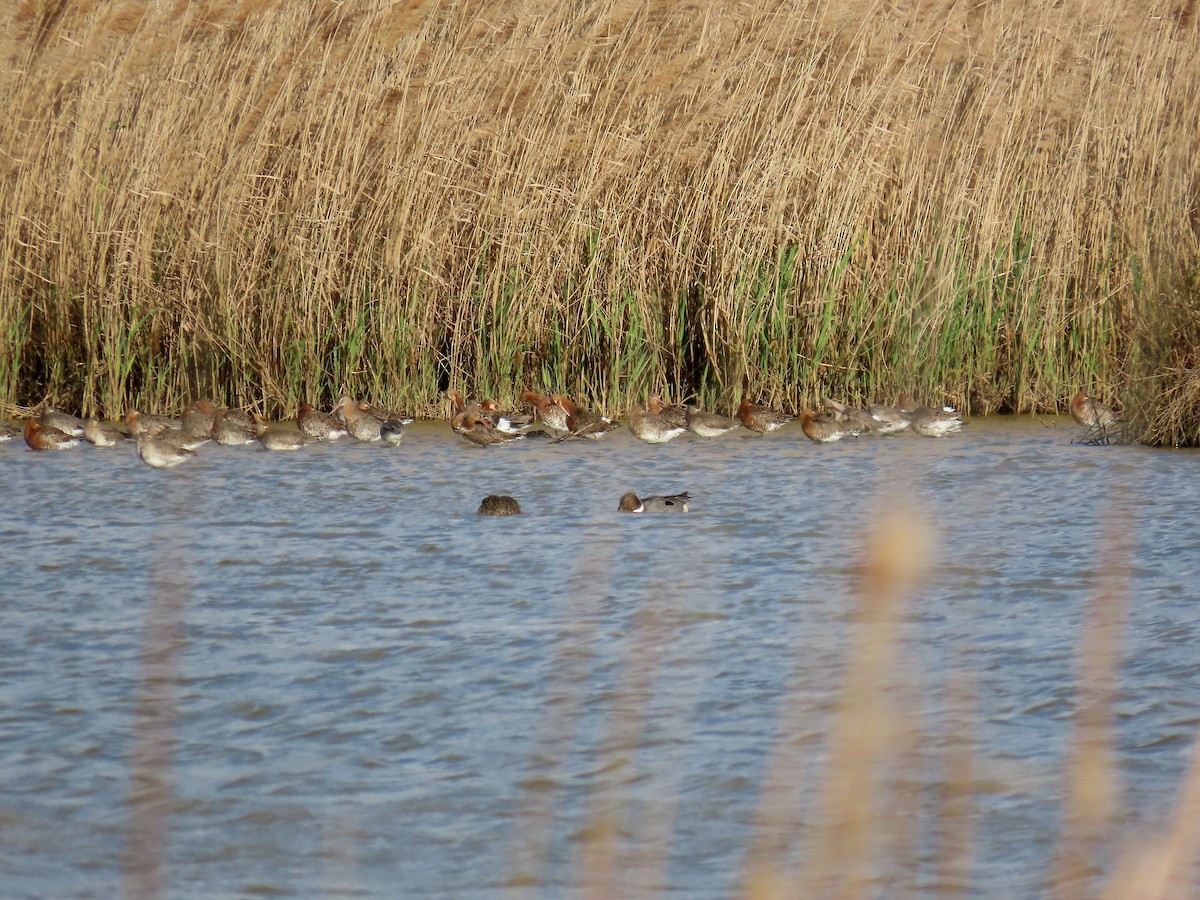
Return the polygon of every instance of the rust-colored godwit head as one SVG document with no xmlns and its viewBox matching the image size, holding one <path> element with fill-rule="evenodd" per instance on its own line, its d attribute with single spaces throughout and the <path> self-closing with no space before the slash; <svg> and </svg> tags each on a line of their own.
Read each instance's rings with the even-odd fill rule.
<svg viewBox="0 0 1200 900">
<path fill-rule="evenodd" d="M 577 412 L 578 408 L 566 395 L 558 394 L 550 394 L 549 400 L 560 407 L 569 414 L 573 414 Z"/>
<path fill-rule="evenodd" d="M 550 403 L 547 397 L 537 392 L 530 390 L 523 390 L 520 396 L 523 402 L 532 404 L 536 409 L 541 410 Z"/>
<path fill-rule="evenodd" d="M 466 402 L 462 394 L 456 389 L 446 389 L 445 394 L 452 403 L 455 412 L 462 412 L 466 407 Z"/>
</svg>

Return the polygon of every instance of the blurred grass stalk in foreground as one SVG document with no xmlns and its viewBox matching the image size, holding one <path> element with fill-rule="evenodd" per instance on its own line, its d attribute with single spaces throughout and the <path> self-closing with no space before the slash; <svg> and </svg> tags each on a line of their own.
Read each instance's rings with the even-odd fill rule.
<svg viewBox="0 0 1200 900">
<path fill-rule="evenodd" d="M 976 675 L 965 669 L 950 674 L 942 700 L 929 692 L 903 646 L 908 609 L 931 562 L 934 538 L 930 527 L 911 505 L 890 504 L 865 541 L 858 600 L 842 686 L 824 740 L 814 744 L 797 690 L 783 699 L 777 736 L 764 771 L 758 808 L 748 830 L 731 820 L 730 835 L 748 835 L 737 895 L 753 900 L 811 897 L 925 896 L 964 897 L 996 888 L 979 882 L 972 862 L 977 852 L 977 797 L 1006 789 L 986 781 L 987 757 L 977 742 Z M 1064 813 L 1043 893 L 1056 898 L 1104 897 L 1178 900 L 1195 895 L 1200 837 L 1200 748 L 1181 784 L 1177 808 L 1161 835 L 1139 823 L 1136 833 L 1121 832 L 1113 707 L 1132 563 L 1128 509 L 1118 508 L 1105 532 L 1079 639 L 1077 696 L 1072 739 L 1062 775 Z M 589 897 L 662 895 L 671 839 L 659 826 L 673 822 L 673 811 L 651 824 L 632 813 L 639 778 L 630 783 L 632 759 L 649 714 L 661 657 L 651 649 L 665 640 L 664 611 L 675 608 L 670 597 L 634 615 L 624 678 L 606 704 L 608 726 L 591 764 L 596 771 L 585 825 L 571 837 L 582 844 L 567 880 Z M 535 891 L 562 880 L 544 881 L 551 829 L 566 822 L 552 791 L 529 797 L 525 814 L 540 822 L 539 865 L 508 881 L 510 887 Z M 538 771 L 566 772 L 569 754 L 593 752 L 576 746 L 579 707 L 567 719 L 561 707 L 554 712 L 553 742 L 544 742 Z M 674 707 L 673 714 L 686 719 L 689 710 Z M 937 717 L 930 704 L 949 706 Z"/>
<path fill-rule="evenodd" d="M 760 803 L 748 833 L 738 895 L 754 900 L 797 897 L 867 897 L 884 888 L 889 895 L 965 897 L 973 890 L 975 776 L 985 762 L 972 734 L 975 675 L 952 676 L 948 693 L 954 713 L 943 720 L 942 735 L 930 728 L 929 696 L 903 647 L 907 608 L 930 565 L 934 539 L 926 520 L 909 505 L 892 502 L 870 530 L 858 569 L 860 586 L 843 681 L 822 747 L 808 740 L 796 691 L 782 700 L 778 733 L 763 774 Z M 577 749 L 580 717 L 589 699 L 590 633 L 605 620 L 592 610 L 618 547 L 615 541 L 594 546 L 571 579 L 577 614 L 554 668 L 555 686 L 516 821 L 515 870 L 505 885 L 513 891 L 535 891 L 547 882 L 551 843 L 563 822 L 559 790 L 581 751 L 589 756 L 591 788 L 582 826 L 571 838 L 576 886 L 592 897 L 645 896 L 664 892 L 676 803 L 686 786 L 676 778 L 668 803 L 635 804 L 638 784 L 628 782 L 656 701 L 655 682 L 663 676 L 664 649 L 678 639 L 684 597 L 671 596 L 632 615 L 627 650 L 613 690 L 603 699 L 606 725 L 598 747 Z M 1132 837 L 1118 830 L 1118 776 L 1114 752 L 1113 709 L 1131 562 L 1128 510 L 1118 510 L 1107 530 L 1080 639 L 1074 739 L 1063 776 L 1065 809 L 1047 893 L 1056 899 L 1095 896 L 1173 900 L 1194 896 L 1200 832 L 1200 748 L 1181 786 L 1177 809 L 1160 837 Z M 171 804 L 170 753 L 174 745 L 180 650 L 188 589 L 184 554 L 169 533 L 152 581 L 132 755 L 126 890 L 131 897 L 160 897 L 169 881 L 165 851 Z M 665 714 L 687 728 L 689 697 L 674 694 Z M 820 771 L 809 791 L 802 773 Z M 919 787 L 935 771 L 932 793 Z M 338 859 L 353 860 L 353 850 L 342 849 Z M 345 873 L 356 882 L 360 876 L 351 864 Z"/>
</svg>

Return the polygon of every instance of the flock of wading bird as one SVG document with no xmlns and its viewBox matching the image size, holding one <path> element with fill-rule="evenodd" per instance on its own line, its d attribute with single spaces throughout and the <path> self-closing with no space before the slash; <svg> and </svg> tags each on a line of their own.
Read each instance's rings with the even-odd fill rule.
<svg viewBox="0 0 1200 900">
<path fill-rule="evenodd" d="M 294 451 L 316 441 L 337 441 L 347 437 L 359 442 L 399 445 L 412 418 L 343 396 L 328 414 L 306 404 L 300 407 L 295 423 L 266 424 L 240 409 L 218 407 L 204 398 L 189 404 L 179 417 L 129 411 L 123 426 L 79 417 L 49 407 L 26 421 L 23 432 L 26 444 L 34 451 L 69 450 L 86 441 L 98 447 L 112 447 L 132 439 L 138 458 L 154 468 L 172 468 L 193 457 L 198 447 L 211 441 L 227 446 L 258 443 L 268 451 Z M 452 430 L 473 446 L 485 447 L 537 436 L 556 443 L 574 439 L 597 440 L 623 423 L 582 407 L 563 395 L 524 391 L 520 397 L 530 406 L 522 411 L 501 411 L 493 400 L 469 401 L 453 388 L 446 393 L 452 405 L 449 421 Z M 963 422 L 954 408 L 922 405 L 902 396 L 896 405 L 872 405 L 862 409 L 825 398 L 825 414 L 805 408 L 799 417 L 803 434 L 814 442 L 829 443 L 862 435 L 908 432 L 927 437 L 940 437 L 960 431 Z M 623 424 L 635 438 L 651 444 L 664 443 L 689 432 L 707 440 L 744 428 L 761 435 L 778 430 L 798 417 L 744 398 L 732 418 L 687 405 L 665 405 L 659 396 L 651 396 L 646 406 L 634 404 Z M 1092 433 L 1106 434 L 1121 423 L 1111 408 L 1080 391 L 1069 404 L 1072 417 Z M 619 505 L 623 511 L 687 511 L 688 494 L 643 498 L 627 493 Z M 515 499 L 490 496 L 478 510 L 483 515 L 510 515 L 520 511 Z M 14 438 L 21 431 L 0 421 L 0 442 Z"/>
</svg>

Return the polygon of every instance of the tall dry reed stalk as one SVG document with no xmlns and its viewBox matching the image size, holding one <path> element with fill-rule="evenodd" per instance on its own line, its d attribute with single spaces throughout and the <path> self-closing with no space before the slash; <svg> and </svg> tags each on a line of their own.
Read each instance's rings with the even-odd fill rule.
<svg viewBox="0 0 1200 900">
<path fill-rule="evenodd" d="M 0 402 L 28 406 L 45 398 L 109 416 L 132 406 L 169 407 L 196 393 L 274 413 L 345 391 L 431 413 L 439 389 L 454 383 L 510 400 L 524 386 L 566 389 L 611 410 L 650 390 L 696 395 L 706 405 L 732 402 L 744 390 L 792 406 L 820 391 L 861 399 L 913 388 L 983 411 L 1059 408 L 1078 384 L 1109 391 L 1121 381 L 1146 272 L 1165 265 L 1198 271 L 1200 34 L 1193 0 L 954 3 L 652 2 L 597 0 L 551 5 L 502 0 L 449 3 L 173 2 L 24 0 L 0 10 L 1 100 L 8 113 L 0 123 Z"/>
</svg>

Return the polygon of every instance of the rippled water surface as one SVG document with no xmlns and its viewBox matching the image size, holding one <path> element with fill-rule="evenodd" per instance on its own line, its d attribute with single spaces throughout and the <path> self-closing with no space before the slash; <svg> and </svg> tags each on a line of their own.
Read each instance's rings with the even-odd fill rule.
<svg viewBox="0 0 1200 900">
<path fill-rule="evenodd" d="M 166 891 L 173 896 L 317 895 L 454 897 L 571 894 L 596 873 L 587 855 L 589 822 L 615 820 L 623 896 L 725 897 L 735 889 L 779 736 L 797 748 L 796 782 L 819 794 L 826 734 L 845 674 L 866 527 L 898 486 L 908 489 L 937 536 L 931 572 L 904 609 L 904 662 L 931 744 L 908 775 L 915 796 L 943 780 L 938 746 L 966 732 L 976 739 L 975 876 L 979 896 L 1033 896 L 1047 877 L 1059 828 L 1077 680 L 1076 648 L 1098 568 L 1130 574 L 1116 714 L 1121 816 L 1133 834 L 1166 820 L 1200 717 L 1200 541 L 1196 531 L 1200 454 L 1129 447 L 1077 447 L 1069 420 L 973 420 L 963 433 L 940 441 L 905 436 L 814 446 L 793 426 L 778 434 L 646 446 L 620 431 L 597 443 L 470 448 L 441 425 L 414 426 L 400 448 L 323 444 L 292 455 L 207 446 L 191 464 L 165 473 L 142 466 L 129 449 L 32 454 L 19 441 L 0 446 L 0 550 L 5 582 L 0 648 L 0 874 L 4 897 L 105 896 L 123 891 L 139 770 L 168 775 L 171 801 L 148 831 L 166 834 Z M 692 512 L 678 518 L 618 515 L 617 500 L 629 488 L 644 494 L 692 491 Z M 473 513 L 486 493 L 512 493 L 527 513 L 517 519 L 480 519 Z M 1101 543 L 1109 526 L 1132 535 L 1132 567 L 1109 558 Z M 975 714 L 947 700 L 963 669 L 974 674 Z M 922 885 L 920 838 L 912 869 L 896 877 Z"/>
</svg>

